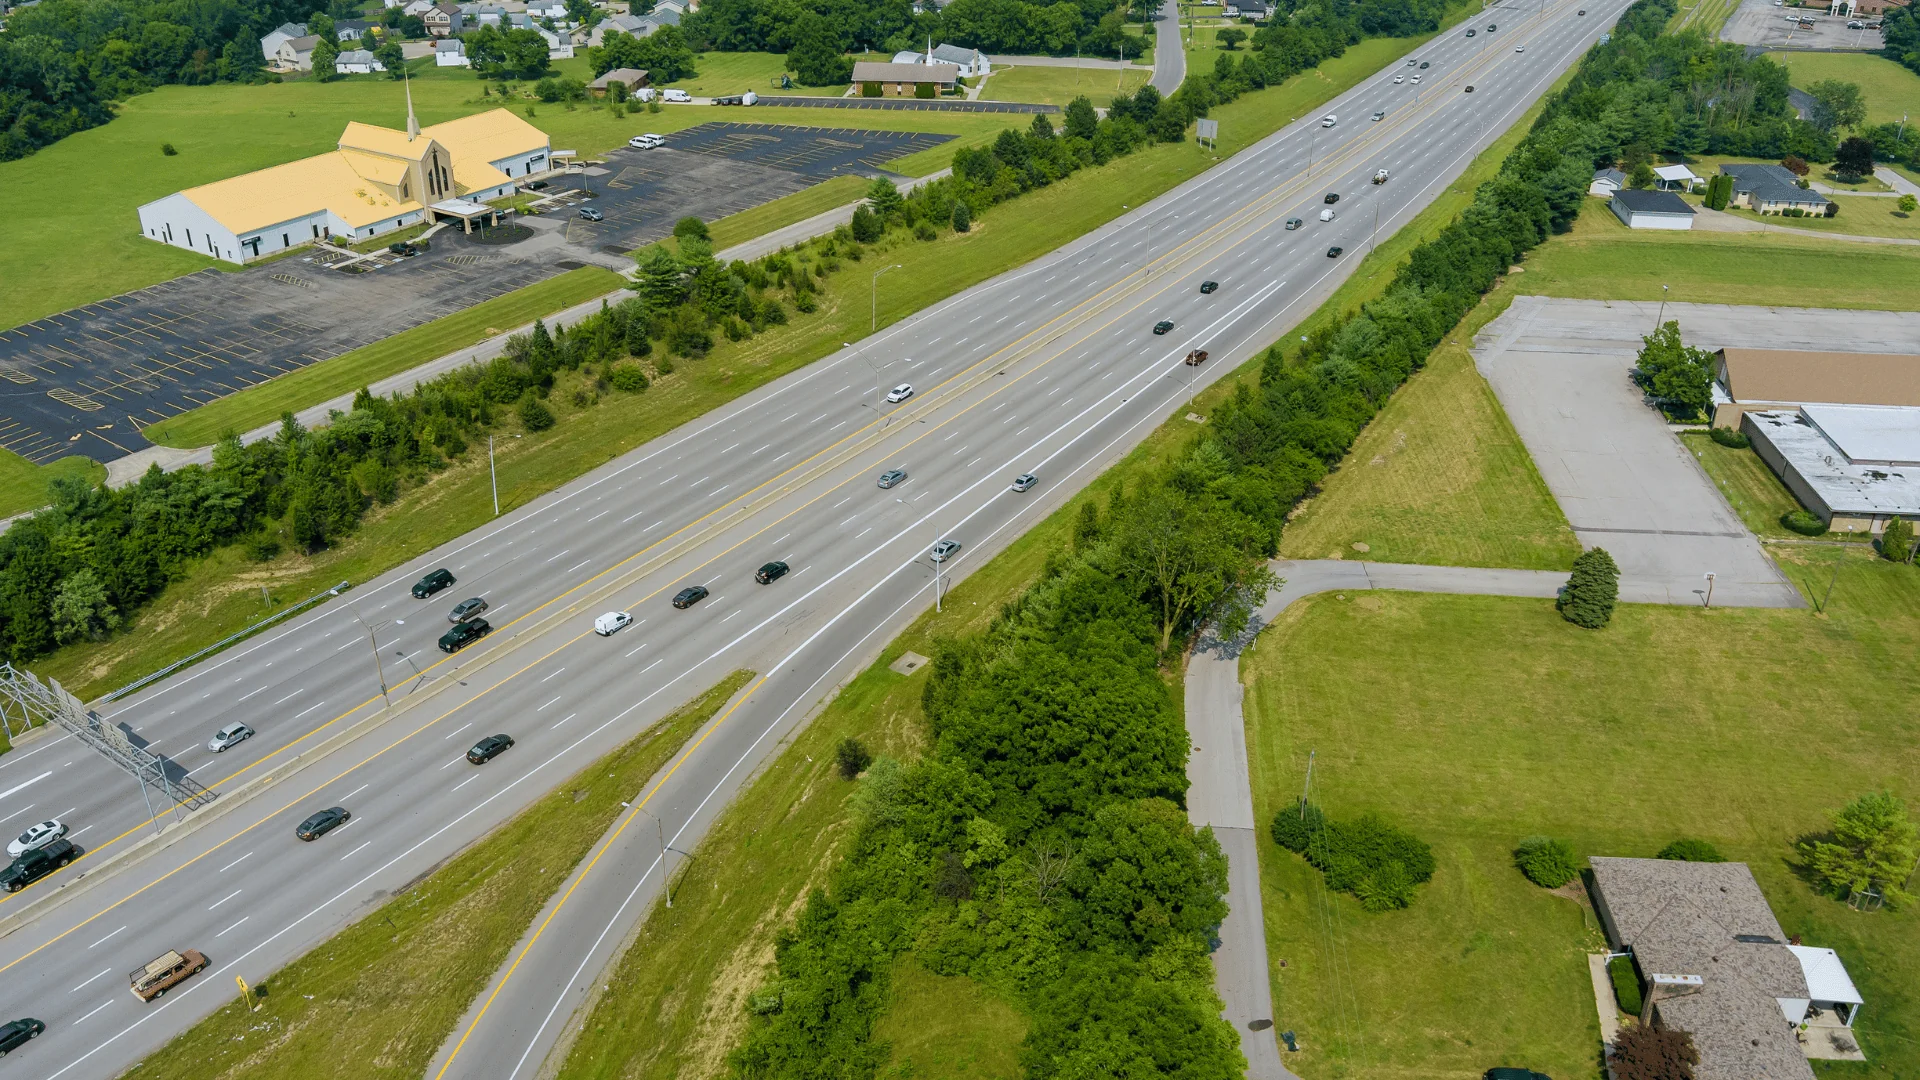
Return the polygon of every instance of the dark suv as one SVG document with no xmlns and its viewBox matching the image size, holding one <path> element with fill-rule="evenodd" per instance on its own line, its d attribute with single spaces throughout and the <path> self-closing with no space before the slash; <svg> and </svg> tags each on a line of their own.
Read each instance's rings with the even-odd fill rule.
<svg viewBox="0 0 1920 1080">
<path fill-rule="evenodd" d="M 26 851 L 0 872 L 0 886 L 11 892 L 15 892 L 67 865 L 83 853 L 80 847 L 63 838 L 54 840 L 37 849 Z"/>
<path fill-rule="evenodd" d="M 426 575 L 412 587 L 412 594 L 415 598 L 424 599 L 454 584 L 456 580 L 453 574 L 445 568 L 440 568 Z"/>
<path fill-rule="evenodd" d="M 455 625 L 439 639 L 438 646 L 444 653 L 453 653 L 490 633 L 492 626 L 483 618 L 474 618 Z"/>
<path fill-rule="evenodd" d="M 789 572 L 789 565 L 783 561 L 772 561 L 759 568 L 754 575 L 756 582 L 763 584 L 769 584 Z"/>
<path fill-rule="evenodd" d="M 0 1056 L 4 1056 L 45 1031 L 45 1024 L 37 1019 L 27 1018 L 14 1021 L 0 1027 Z"/>
</svg>

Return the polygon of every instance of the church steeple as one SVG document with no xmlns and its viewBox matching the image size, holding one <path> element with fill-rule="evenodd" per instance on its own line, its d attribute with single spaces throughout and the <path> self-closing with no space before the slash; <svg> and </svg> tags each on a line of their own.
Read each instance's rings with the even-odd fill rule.
<svg viewBox="0 0 1920 1080">
<path fill-rule="evenodd" d="M 411 100 L 410 87 L 410 75 L 404 83 L 405 87 L 407 106 L 407 121 L 406 132 L 409 143 L 420 135 L 420 128 L 416 118 Z"/>
</svg>

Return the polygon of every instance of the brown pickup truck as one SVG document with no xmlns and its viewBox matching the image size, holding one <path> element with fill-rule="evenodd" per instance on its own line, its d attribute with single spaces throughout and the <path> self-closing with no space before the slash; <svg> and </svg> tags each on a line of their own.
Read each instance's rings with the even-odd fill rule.
<svg viewBox="0 0 1920 1080">
<path fill-rule="evenodd" d="M 171 988 L 209 965 L 209 960 L 197 950 L 189 949 L 183 952 L 171 950 L 142 967 L 129 973 L 132 992 L 143 1001 L 150 1001 L 163 995 Z"/>
<path fill-rule="evenodd" d="M 1193 350 L 1188 353 L 1185 359 L 1184 363 L 1189 366 L 1197 366 L 1205 362 L 1209 356 L 1208 352 L 1204 350 Z"/>
</svg>

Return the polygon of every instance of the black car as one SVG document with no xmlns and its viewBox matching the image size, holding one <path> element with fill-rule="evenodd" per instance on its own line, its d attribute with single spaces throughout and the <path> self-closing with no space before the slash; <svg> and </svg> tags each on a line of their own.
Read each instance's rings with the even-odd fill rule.
<svg viewBox="0 0 1920 1080">
<path fill-rule="evenodd" d="M 444 653 L 453 653 L 490 633 L 493 627 L 483 618 L 474 618 L 455 625 L 439 639 L 438 646 Z"/>
<path fill-rule="evenodd" d="M 754 575 L 755 582 L 762 584 L 769 584 L 789 572 L 789 565 L 783 561 L 771 561 L 758 569 Z"/>
<path fill-rule="evenodd" d="M 1465 37 L 1471 38 L 1476 35 L 1476 31 L 1470 28 L 1466 33 Z"/>
<path fill-rule="evenodd" d="M 1464 87 L 1464 92 L 1469 94 L 1474 92 L 1475 88 L 1473 85 L 1470 84 Z"/>
<path fill-rule="evenodd" d="M 485 763 L 514 745 L 514 741 L 509 735 L 497 734 L 483 739 L 470 748 L 466 755 L 468 761 L 476 765 Z"/>
<path fill-rule="evenodd" d="M 1497 27 L 1495 24 L 1490 24 L 1486 27 L 1486 31 L 1491 34 L 1496 31 Z"/>
<path fill-rule="evenodd" d="M 1419 70 L 1427 70 L 1430 66 L 1430 62 L 1422 61 L 1419 65 Z"/>
<path fill-rule="evenodd" d="M 456 580 L 453 574 L 445 568 L 440 568 L 427 574 L 412 587 L 412 595 L 416 598 L 423 599 L 454 584 Z"/>
<path fill-rule="evenodd" d="M 485 612 L 490 604 L 482 597 L 471 597 L 455 605 L 449 612 L 448 621 L 454 623 L 466 621 Z"/>
<path fill-rule="evenodd" d="M 300 840 L 310 842 L 347 822 L 351 817 L 351 813 L 341 807 L 332 807 L 313 814 L 296 828 L 296 835 Z"/>
<path fill-rule="evenodd" d="M 37 1019 L 25 1018 L 0 1026 L 0 1056 L 4 1056 L 45 1031 L 45 1024 Z"/>
<path fill-rule="evenodd" d="M 549 182 L 542 180 L 535 180 L 523 185 L 525 189 L 531 191 L 540 191 L 545 190 L 550 186 Z"/>
<path fill-rule="evenodd" d="M 578 211 L 578 216 L 583 219 L 595 222 L 599 222 L 604 220 L 604 215 L 600 210 L 594 207 L 581 207 Z"/>
<path fill-rule="evenodd" d="M 401 241 L 389 245 L 388 252 L 405 257 L 414 257 L 417 253 L 416 247 L 412 243 Z"/>
<path fill-rule="evenodd" d="M 1331 246 L 1327 252 L 1327 257 L 1332 258 L 1337 258 L 1342 254 L 1343 248 L 1339 246 Z"/>
<path fill-rule="evenodd" d="M 1217 281 L 1208 280 L 1202 282 L 1200 286 L 1200 292 L 1203 294 L 1210 294 L 1217 290 L 1219 286 Z"/>
<path fill-rule="evenodd" d="M 1173 321 L 1169 320 L 1163 320 L 1155 324 L 1152 332 L 1156 335 L 1163 335 L 1171 331 L 1175 325 Z"/>
<path fill-rule="evenodd" d="M 1339 192 L 1326 192 L 1323 198 L 1323 202 L 1330 205 L 1338 202 L 1340 198 Z"/>
<path fill-rule="evenodd" d="M 1528 1069 L 1509 1067 L 1498 1067 L 1487 1070 L 1482 1080 L 1551 1080 L 1548 1076 Z"/>
<path fill-rule="evenodd" d="M 11 892 L 15 892 L 67 865 L 83 853 L 82 848 L 63 838 L 53 840 L 39 848 L 26 851 L 0 872 L 0 886 Z"/>
<path fill-rule="evenodd" d="M 703 586 L 695 585 L 683 589 L 673 598 L 672 603 L 676 609 L 686 609 L 692 606 L 709 595 L 709 590 Z"/>
</svg>

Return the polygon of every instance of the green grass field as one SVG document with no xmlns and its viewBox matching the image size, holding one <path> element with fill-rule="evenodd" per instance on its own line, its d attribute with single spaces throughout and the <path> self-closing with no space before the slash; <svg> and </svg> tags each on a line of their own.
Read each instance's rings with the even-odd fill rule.
<svg viewBox="0 0 1920 1080">
<path fill-rule="evenodd" d="M 154 444 L 184 448 L 210 445 L 228 431 L 241 433 L 276 421 L 284 412 L 297 410 L 337 397 L 553 313 L 620 288 L 625 282 L 619 274 L 589 265 L 493 299 L 328 360 L 322 361 L 148 426 L 142 433 Z"/>
<path fill-rule="evenodd" d="M 1691 29 L 1700 31 L 1710 39 L 1715 38 L 1727 20 L 1739 6 L 1739 0 L 1681 0 L 1678 11 L 1671 22 L 1671 27 L 1676 30 Z"/>
<path fill-rule="evenodd" d="M 1136 69 L 1095 69 L 1029 66 L 995 67 L 981 94 L 982 99 L 1049 104 L 1064 107 L 1076 97 L 1085 95 L 1096 108 L 1106 108 L 1117 91 L 1131 92 L 1146 84 L 1150 76 L 1148 72 Z"/>
<path fill-rule="evenodd" d="M 1835 79 L 1859 84 L 1866 102 L 1868 122 L 1874 124 L 1896 122 L 1904 115 L 1920 118 L 1920 76 L 1892 60 L 1871 53 L 1777 52 L 1767 54 L 1768 58 L 1787 67 L 1792 85 L 1803 89 L 1817 81 Z"/>
<path fill-rule="evenodd" d="M 892 974 L 892 1001 L 874 1033 L 875 1040 L 889 1045 L 890 1055 L 880 1074 L 885 1077 L 969 1080 L 1019 1080 L 1026 1075 L 1020 1066 L 1018 1052 L 1028 1026 L 1026 1018 L 983 986 L 963 976 L 940 976 L 927 971 L 910 953 L 900 957 Z"/>
<path fill-rule="evenodd" d="M 787 71 L 784 54 L 752 52 L 711 52 L 699 55 L 696 61 L 697 73 L 693 78 L 658 85 L 685 90 L 696 97 L 742 94 L 750 90 L 759 95 L 839 96 L 845 87 L 795 87 L 789 90 L 775 89 L 774 80 Z"/>
<path fill-rule="evenodd" d="M 752 675 L 736 672 L 612 753 L 582 769 L 500 828 L 323 944 L 256 985 L 267 992 L 257 1012 L 245 1012 L 230 985 L 222 991 L 231 1001 L 123 1075 L 144 1080 L 216 1080 L 271 1076 L 279 1080 L 327 1080 L 347 1074 L 371 1078 L 420 1078 L 438 1049 L 552 895 L 622 813 L 626 803 Z"/>
<path fill-rule="evenodd" d="M 1838 215 L 1832 218 L 1788 218 L 1775 215 L 1762 216 L 1750 211 L 1730 207 L 1726 212 L 1745 219 L 1763 222 L 1771 229 L 1797 231 L 1812 235 L 1833 233 L 1920 240 L 1920 213 L 1903 213 L 1898 210 L 1898 200 L 1890 198 L 1861 197 L 1838 194 L 1830 197 L 1841 207 Z"/>
<path fill-rule="evenodd" d="M 52 480 L 63 475 L 85 476 L 92 484 L 104 482 L 106 471 L 103 466 L 87 458 L 76 456 L 61 458 L 45 466 L 36 466 L 15 454 L 0 451 L 0 518 L 33 511 L 49 504 L 48 487 Z"/>
<path fill-rule="evenodd" d="M 1683 444 L 1696 458 L 1748 528 L 1761 538 L 1793 540 L 1802 537 L 1779 524 L 1782 515 L 1802 508 L 1799 503 L 1752 449 L 1733 449 L 1721 446 L 1703 433 L 1687 433 L 1680 436 Z"/>
<path fill-rule="evenodd" d="M 1874 560 L 1856 548 L 1794 548 L 1793 577 L 1839 575 L 1831 613 L 1623 605 L 1604 631 L 1583 631 L 1561 620 L 1546 601 L 1385 593 L 1317 596 L 1291 608 L 1242 661 L 1258 821 L 1298 797 L 1309 753 L 1315 751 L 1314 798 L 1336 815 L 1375 811 L 1432 843 L 1440 869 L 1408 911 L 1371 916 L 1347 896 L 1327 896 L 1306 863 L 1262 837 L 1262 882 L 1278 1022 L 1299 1032 L 1304 1048 L 1288 1065 L 1303 1076 L 1470 1080 L 1492 1065 L 1524 1065 L 1556 1077 L 1593 1077 L 1599 1031 L 1583 955 L 1603 944 L 1583 904 L 1532 886 L 1511 866 L 1510 849 L 1529 833 L 1564 838 L 1582 855 L 1649 856 L 1675 837 L 1702 837 L 1752 867 L 1787 932 L 1837 950 L 1870 1003 L 1858 1027 L 1869 1066 L 1818 1070 L 1823 1077 L 1908 1077 L 1920 1070 L 1920 912 L 1859 914 L 1811 892 L 1792 870 L 1792 842 L 1825 826 L 1825 813 L 1864 791 L 1890 787 L 1920 811 L 1914 667 L 1900 661 L 1920 647 L 1920 571 Z"/>
<path fill-rule="evenodd" d="M 866 178 L 856 176 L 839 176 L 804 190 L 709 223 L 712 244 L 716 252 L 863 198 L 868 185 Z"/>
</svg>

